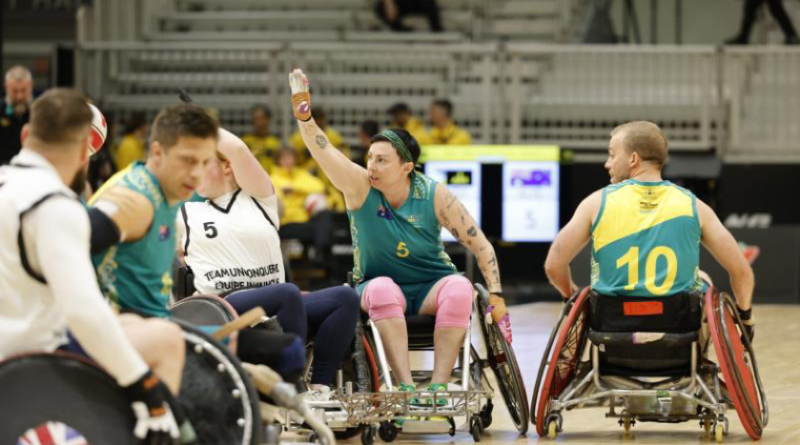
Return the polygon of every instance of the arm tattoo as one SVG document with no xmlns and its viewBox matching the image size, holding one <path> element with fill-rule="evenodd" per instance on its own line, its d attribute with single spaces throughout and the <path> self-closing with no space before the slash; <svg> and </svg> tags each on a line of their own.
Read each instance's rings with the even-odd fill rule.
<svg viewBox="0 0 800 445">
<path fill-rule="evenodd" d="M 457 198 L 452 194 L 448 191 L 448 195 L 445 199 L 446 208 L 450 209 L 449 208 L 457 201 Z"/>
<path fill-rule="evenodd" d="M 452 234 L 455 238 L 460 240 L 460 237 L 457 229 L 455 228 L 454 227 L 451 231 Z"/>
<path fill-rule="evenodd" d="M 471 237 L 475 237 L 477 234 L 477 229 L 474 227 L 476 226 L 472 226 L 467 230 L 467 234 Z"/>
<path fill-rule="evenodd" d="M 446 228 L 450 229 L 451 224 L 449 219 L 445 211 L 444 210 L 440 210 L 439 214 L 442 220 L 442 225 Z"/>
<path fill-rule="evenodd" d="M 323 150 L 327 147 L 328 143 L 326 137 L 322 135 L 318 135 L 316 138 L 316 142 L 320 149 Z"/>
</svg>

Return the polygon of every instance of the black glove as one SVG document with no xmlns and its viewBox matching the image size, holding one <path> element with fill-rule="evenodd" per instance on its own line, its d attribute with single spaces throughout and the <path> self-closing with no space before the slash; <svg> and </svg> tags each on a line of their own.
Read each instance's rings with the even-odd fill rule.
<svg viewBox="0 0 800 445">
<path fill-rule="evenodd" d="M 754 319 L 752 315 L 752 308 L 747 310 L 740 309 L 737 305 L 737 309 L 739 313 L 739 316 L 742 322 L 742 343 L 746 344 L 744 337 L 746 335 L 752 345 L 754 337 L 755 328 L 755 324 Z"/>
<path fill-rule="evenodd" d="M 168 445 L 179 443 L 180 433 L 179 428 L 168 402 L 171 397 L 168 389 L 149 369 L 141 378 L 125 389 L 131 401 L 132 408 L 137 419 L 134 431 L 134 437 L 143 440 L 149 445 Z"/>
</svg>

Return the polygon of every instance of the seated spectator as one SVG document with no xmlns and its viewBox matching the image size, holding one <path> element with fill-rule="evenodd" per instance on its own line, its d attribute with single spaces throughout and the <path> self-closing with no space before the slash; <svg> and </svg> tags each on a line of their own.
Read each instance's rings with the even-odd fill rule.
<svg viewBox="0 0 800 445">
<path fill-rule="evenodd" d="M 277 195 L 283 205 L 283 211 L 280 222 L 280 232 L 281 238 L 292 238 L 313 244 L 315 248 L 314 259 L 324 264 L 323 257 L 330 244 L 330 225 L 331 221 L 330 212 L 326 211 L 329 207 L 326 191 L 326 186 L 324 182 L 310 173 L 304 168 L 297 165 L 296 158 L 296 151 L 287 147 L 281 149 L 278 153 L 276 163 L 270 174 Z"/>
<path fill-rule="evenodd" d="M 261 104 L 257 104 L 251 108 L 251 114 L 252 132 L 244 135 L 242 139 L 250 149 L 265 171 L 269 172 L 273 166 L 275 157 L 278 151 L 281 147 L 281 140 L 270 132 L 270 126 L 272 114 L 269 108 L 265 105 Z"/>
<path fill-rule="evenodd" d="M 430 118 L 432 126 L 430 133 L 430 143 L 438 145 L 466 145 L 471 144 L 471 136 L 467 131 L 455 125 L 452 119 L 453 103 L 446 99 L 437 99 L 432 103 L 430 111 Z"/>
<path fill-rule="evenodd" d="M 114 160 L 118 170 L 123 169 L 135 161 L 146 160 L 146 152 L 145 139 L 148 127 L 144 113 L 140 112 L 133 113 L 125 124 L 122 139 L 114 152 Z"/>
<path fill-rule="evenodd" d="M 410 108 L 407 104 L 401 102 L 393 105 L 388 111 L 390 118 L 390 123 L 389 128 L 402 128 L 409 132 L 417 141 L 420 146 L 431 144 L 430 137 L 422 121 L 416 117 L 414 117 Z"/>
<path fill-rule="evenodd" d="M 393 30 L 399 32 L 406 32 L 413 31 L 413 28 L 408 27 L 403 24 L 403 20 L 406 16 L 413 15 L 421 15 L 427 17 L 431 32 L 441 32 L 443 29 L 441 24 L 440 13 L 436 0 L 377 0 L 376 5 L 376 15 Z"/>
<path fill-rule="evenodd" d="M 376 134 L 380 131 L 379 124 L 373 120 L 367 120 L 360 125 L 358 135 L 359 144 L 352 148 L 351 155 L 352 155 L 351 160 L 364 167 L 366 167 L 367 158 L 366 158 L 368 150 L 371 144 L 370 141 L 372 136 Z"/>
</svg>

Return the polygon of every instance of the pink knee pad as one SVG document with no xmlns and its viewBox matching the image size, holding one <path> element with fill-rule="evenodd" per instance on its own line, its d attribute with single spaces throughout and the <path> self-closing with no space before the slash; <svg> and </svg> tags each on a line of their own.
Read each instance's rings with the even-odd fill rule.
<svg viewBox="0 0 800 445">
<path fill-rule="evenodd" d="M 472 310 L 473 293 L 472 286 L 469 280 L 462 276 L 458 275 L 452 275 L 444 279 L 440 286 L 436 295 L 436 328 L 447 327 L 454 327 L 467 328 Z"/>
<path fill-rule="evenodd" d="M 406 306 L 405 298 L 400 288 L 391 278 L 385 277 L 380 277 L 371 280 L 363 292 L 362 304 L 362 308 L 366 310 L 370 318 L 375 321 L 390 318 L 403 318 Z"/>
</svg>

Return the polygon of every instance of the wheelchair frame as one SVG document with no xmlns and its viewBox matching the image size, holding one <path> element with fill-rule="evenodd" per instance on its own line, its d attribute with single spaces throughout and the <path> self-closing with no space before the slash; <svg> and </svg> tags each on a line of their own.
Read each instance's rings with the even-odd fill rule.
<svg viewBox="0 0 800 445">
<path fill-rule="evenodd" d="M 452 436 L 459 430 L 468 430 L 476 442 L 491 422 L 494 389 L 483 369 L 490 366 L 496 374 L 501 363 L 510 367 L 513 382 L 507 382 L 498 375 L 498 385 L 504 385 L 503 398 L 517 396 L 514 405 L 507 401 L 510 411 L 514 411 L 521 421 L 516 423 L 523 435 L 527 430 L 528 406 L 523 383 L 513 350 L 501 340 L 504 346 L 500 352 L 493 351 L 495 337 L 503 339 L 495 325 L 485 326 L 484 315 L 488 302 L 488 292 L 479 284 L 475 284 L 477 296 L 473 306 L 480 324 L 481 332 L 487 347 L 488 359 L 481 359 L 470 339 L 474 316 L 470 320 L 459 356 L 460 374 L 462 389 L 443 391 L 426 391 L 422 390 L 410 392 L 391 391 L 375 392 L 354 392 L 349 384 L 336 396 L 348 415 L 347 425 L 361 428 L 361 440 L 363 445 L 373 445 L 376 432 L 385 442 L 392 442 L 401 430 L 391 421 L 396 417 L 416 416 L 421 418 L 439 416 L 447 418 L 447 423 L 437 421 L 405 420 L 402 430 L 407 433 L 448 433 Z M 380 380 L 386 388 L 393 388 L 393 382 L 381 335 L 373 322 L 367 321 L 379 365 Z M 449 403 L 444 406 L 412 406 L 411 399 L 446 399 Z M 430 371 L 416 371 L 411 374 L 425 378 L 430 375 Z M 464 424 L 457 426 L 454 417 L 466 417 Z M 431 350 L 427 347 L 416 348 L 412 346 L 409 350 Z M 504 388 L 514 384 L 514 388 Z"/>
<path fill-rule="evenodd" d="M 734 405 L 749 435 L 756 441 L 768 420 L 768 409 L 749 338 L 744 346 L 751 361 L 739 357 L 738 366 L 729 366 L 721 356 L 734 360 L 732 343 L 738 343 L 738 335 L 731 340 L 730 329 L 736 330 L 733 323 L 722 323 L 722 328 L 715 333 L 720 320 L 732 313 L 737 324 L 742 324 L 730 297 L 724 294 L 720 298 L 718 291 L 712 288 L 706 293 L 704 306 L 711 336 L 720 364 L 704 363 L 698 367 L 698 351 L 701 347 L 696 339 L 691 344 L 691 375 L 668 378 L 658 381 L 645 382 L 633 377 L 613 376 L 603 377 L 600 371 L 600 345 L 592 343 L 588 336 L 586 305 L 590 289 L 586 288 L 569 299 L 551 336 L 541 363 L 531 403 L 537 407 L 536 414 L 531 416 L 531 422 L 536 425 L 538 434 L 553 439 L 562 431 L 562 411 L 589 406 L 610 406 L 606 417 L 617 418 L 627 433 L 638 419 L 644 421 L 679 422 L 698 419 L 707 434 L 712 431 L 718 444 L 728 432 L 728 419 L 725 414 L 729 405 L 718 375 L 722 372 L 726 382 L 733 382 L 732 376 L 736 376 L 736 383 L 732 387 Z M 656 401 L 660 411 L 646 414 L 623 412 L 617 413 L 615 409 L 618 405 L 633 406 L 630 398 L 649 398 Z M 570 358 L 572 362 L 565 364 L 560 359 L 566 338 L 579 323 L 583 323 L 576 335 L 576 349 Z M 559 388 L 552 388 L 555 373 L 567 366 L 575 374 L 567 376 L 569 381 Z M 750 377 L 750 385 L 758 391 L 749 391 L 746 396 L 742 395 L 743 378 Z M 581 361 L 587 341 L 590 345 L 590 366 Z M 675 400 L 684 402 L 684 413 L 673 414 Z M 753 372 L 743 377 L 740 367 L 751 363 Z M 755 418 L 756 407 L 761 408 L 761 417 Z M 559 341 L 555 349 L 553 344 L 557 335 Z M 747 406 L 749 412 L 743 412 L 740 406 Z M 689 408 L 696 408 L 695 413 L 688 412 Z M 579 321 L 582 310 L 584 318 Z M 543 376 L 546 382 L 541 385 Z M 757 428 L 748 428 L 749 424 Z"/>
</svg>

